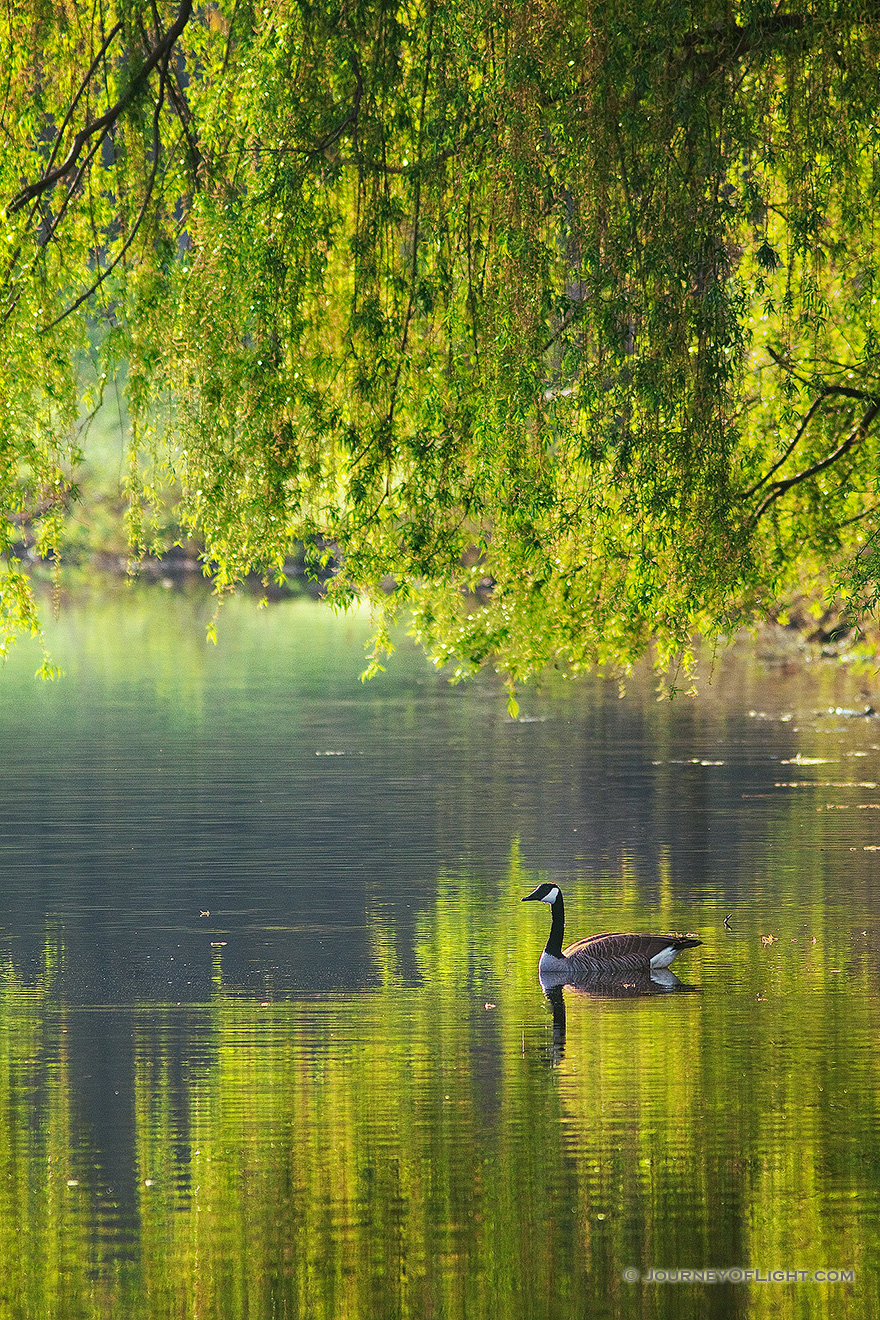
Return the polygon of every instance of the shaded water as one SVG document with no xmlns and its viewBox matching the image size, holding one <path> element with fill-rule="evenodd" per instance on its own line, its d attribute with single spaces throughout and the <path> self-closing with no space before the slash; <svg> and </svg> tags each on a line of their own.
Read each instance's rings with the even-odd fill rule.
<svg viewBox="0 0 880 1320">
<path fill-rule="evenodd" d="M 442 1317 L 447 1320 L 553 1320 L 575 1316 L 880 1316 L 880 980 L 877 969 L 880 844 L 880 719 L 862 714 L 873 690 L 832 668 L 786 669 L 730 658 L 700 700 L 657 703 L 649 680 L 636 680 L 625 700 L 601 682 L 525 696 L 517 723 L 491 680 L 453 690 L 404 647 L 382 680 L 359 685 L 367 623 L 300 601 L 257 612 L 249 602 L 232 602 L 216 649 L 204 644 L 200 602 L 155 591 L 64 610 L 50 641 L 67 677 L 52 687 L 32 682 L 33 657 L 21 653 L 0 676 L 0 1107 L 0 1317 Z M 567 991 L 552 1005 L 535 975 L 550 913 L 518 900 L 544 878 L 565 887 L 569 937 L 613 929 L 696 931 L 704 943 L 675 964 L 687 991 L 632 999 Z M 646 1282 L 649 1271 L 758 1270 L 754 1282 Z M 816 1271 L 853 1271 L 852 1281 L 812 1281 Z"/>
</svg>

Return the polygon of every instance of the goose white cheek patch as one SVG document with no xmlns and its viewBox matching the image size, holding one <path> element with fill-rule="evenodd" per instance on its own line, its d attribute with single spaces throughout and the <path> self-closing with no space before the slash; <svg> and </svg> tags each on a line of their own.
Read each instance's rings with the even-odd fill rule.
<svg viewBox="0 0 880 1320">
<path fill-rule="evenodd" d="M 554 887 L 541 901 L 552 905 L 558 898 L 560 892 L 558 888 Z"/>
</svg>

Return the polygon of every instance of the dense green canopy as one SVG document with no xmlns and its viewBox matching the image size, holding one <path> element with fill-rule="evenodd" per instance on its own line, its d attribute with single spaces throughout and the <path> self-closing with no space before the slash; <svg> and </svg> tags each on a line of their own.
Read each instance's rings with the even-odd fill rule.
<svg viewBox="0 0 880 1320">
<path fill-rule="evenodd" d="M 4 57 L 0 191 L 3 197 L 1 534 L 7 554 L 1 607 L 9 635 L 35 621 L 19 548 L 25 539 L 44 555 L 59 553 L 76 478 L 85 361 L 96 360 L 99 380 L 124 368 L 132 423 L 131 524 L 135 547 L 150 547 L 151 480 L 159 473 L 179 492 L 181 525 L 199 537 L 221 594 L 249 571 L 278 574 L 297 539 L 341 558 L 333 595 L 368 594 L 380 624 L 406 607 L 431 653 L 467 672 L 492 659 L 513 682 L 554 662 L 570 673 L 601 662 L 626 664 L 656 639 L 661 658 L 680 652 L 695 629 L 718 633 L 798 580 L 841 581 L 859 605 L 874 599 L 879 390 L 876 240 L 880 119 L 880 11 L 864 2 L 622 0 L 619 6 L 560 0 L 355 0 L 133 4 L 128 0 L 24 0 L 0 16 Z"/>
</svg>

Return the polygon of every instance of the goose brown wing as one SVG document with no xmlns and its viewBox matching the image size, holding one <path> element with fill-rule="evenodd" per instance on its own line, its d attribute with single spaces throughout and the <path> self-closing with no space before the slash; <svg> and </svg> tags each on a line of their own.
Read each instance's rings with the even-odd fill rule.
<svg viewBox="0 0 880 1320">
<path fill-rule="evenodd" d="M 685 940 L 669 935 L 611 933 L 584 938 L 563 950 L 564 956 L 573 961 L 609 962 L 626 964 L 649 963 L 653 957 L 671 946 L 686 947 L 699 942 L 694 940 Z"/>
</svg>

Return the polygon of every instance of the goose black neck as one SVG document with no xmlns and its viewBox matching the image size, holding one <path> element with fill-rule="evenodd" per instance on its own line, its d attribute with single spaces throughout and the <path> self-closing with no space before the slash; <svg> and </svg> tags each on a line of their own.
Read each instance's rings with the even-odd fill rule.
<svg viewBox="0 0 880 1320">
<path fill-rule="evenodd" d="M 557 958 L 562 956 L 562 943 L 565 920 L 564 915 L 564 904 L 561 891 L 557 890 L 557 897 L 551 905 L 552 921 L 550 934 L 545 949 L 545 953 Z"/>
</svg>

